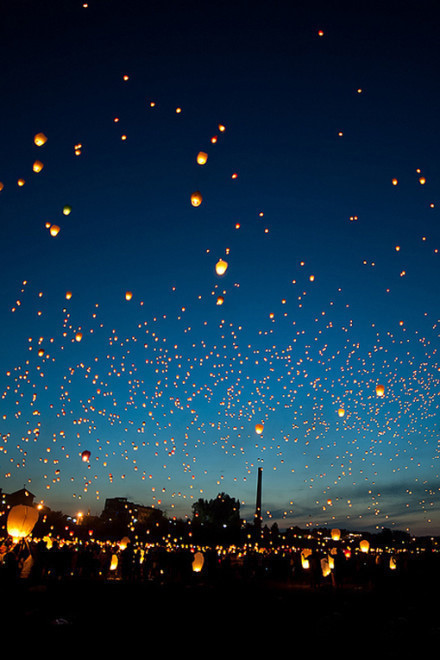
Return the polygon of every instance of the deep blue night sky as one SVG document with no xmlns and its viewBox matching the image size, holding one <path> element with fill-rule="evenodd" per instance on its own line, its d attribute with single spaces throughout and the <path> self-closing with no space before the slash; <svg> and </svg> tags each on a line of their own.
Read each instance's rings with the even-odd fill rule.
<svg viewBox="0 0 440 660">
<path fill-rule="evenodd" d="M 440 535 L 439 489 L 440 301 L 439 159 L 438 2 L 212 2 L 62 1 L 7 0 L 0 25 L 2 76 L 0 191 L 1 265 L 1 487 L 7 493 L 25 486 L 54 510 L 100 512 L 107 497 L 125 496 L 138 503 L 159 506 L 171 516 L 191 515 L 192 501 L 224 491 L 240 499 L 242 517 L 252 517 L 258 467 L 263 467 L 263 522 L 376 530 L 387 527 Z M 223 277 L 214 270 L 220 257 L 229 264 Z M 48 139 L 42 147 L 34 145 L 34 136 L 42 131 Z M 200 207 L 190 204 L 193 191 L 203 194 Z M 196 164 L 199 151 L 209 154 L 206 165 Z M 32 170 L 36 159 L 45 165 L 38 174 Z M 48 228 L 54 224 L 61 228 L 54 238 Z M 81 461 L 82 451 L 90 451 L 90 462 Z"/>
</svg>

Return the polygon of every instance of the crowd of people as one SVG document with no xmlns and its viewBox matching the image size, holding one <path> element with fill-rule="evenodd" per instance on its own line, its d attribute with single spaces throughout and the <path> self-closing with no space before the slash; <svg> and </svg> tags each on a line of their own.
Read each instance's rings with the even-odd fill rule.
<svg viewBox="0 0 440 660">
<path fill-rule="evenodd" d="M 266 549 L 210 548 L 199 549 L 187 546 L 173 546 L 166 544 L 101 543 L 93 541 L 67 543 L 55 540 L 25 540 L 15 543 L 10 539 L 4 539 L 0 544 L 0 579 L 3 584 L 27 581 L 38 584 L 46 581 L 83 579 L 96 580 L 151 581 L 159 583 L 228 580 L 250 581 L 269 580 L 282 584 L 300 585 L 315 588 L 326 585 L 336 588 L 352 585 L 367 587 L 378 585 L 398 575 L 406 574 L 414 561 L 411 555 L 405 552 L 394 554 L 383 552 L 346 552 L 340 544 L 330 549 L 310 549 L 304 558 L 304 550 L 289 548 Z M 202 565 L 195 566 L 195 552 L 202 561 Z"/>
</svg>

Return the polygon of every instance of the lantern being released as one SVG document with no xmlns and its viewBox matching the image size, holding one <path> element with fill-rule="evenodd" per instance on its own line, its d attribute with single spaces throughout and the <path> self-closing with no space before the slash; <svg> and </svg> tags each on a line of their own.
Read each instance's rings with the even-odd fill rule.
<svg viewBox="0 0 440 660">
<path fill-rule="evenodd" d="M 339 541 L 340 539 L 341 534 L 339 529 L 332 529 L 331 532 L 331 537 L 333 541 Z"/>
<path fill-rule="evenodd" d="M 8 534 L 17 539 L 27 537 L 32 531 L 38 519 L 39 515 L 38 510 L 32 507 L 21 505 L 15 505 L 9 512 L 7 520 L 7 530 Z"/>
<path fill-rule="evenodd" d="M 192 568 L 193 572 L 201 572 L 204 562 L 204 556 L 202 552 L 196 552 L 192 563 Z"/>
<path fill-rule="evenodd" d="M 361 551 L 365 553 L 368 553 L 369 549 L 369 544 L 368 540 L 365 540 L 365 539 L 361 541 L 359 546 Z"/>
</svg>

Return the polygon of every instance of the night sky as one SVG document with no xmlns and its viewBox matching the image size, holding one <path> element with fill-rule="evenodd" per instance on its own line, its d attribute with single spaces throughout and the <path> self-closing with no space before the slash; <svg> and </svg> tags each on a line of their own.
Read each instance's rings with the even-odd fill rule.
<svg viewBox="0 0 440 660">
<path fill-rule="evenodd" d="M 5 0 L 0 23 L 1 98 L 0 221 L 1 241 L 0 487 L 7 493 L 25 486 L 54 510 L 100 513 L 108 496 L 159 507 L 170 516 L 190 516 L 193 501 L 226 492 L 241 501 L 241 517 L 252 520 L 258 467 L 263 467 L 263 521 L 267 524 L 338 527 L 376 531 L 388 526 L 418 534 L 440 534 L 439 476 L 440 326 L 439 2 L 401 2 L 193 1 L 69 0 L 53 1 Z M 215 271 L 220 258 L 229 265 L 222 276 Z M 199 190 L 202 204 L 193 207 L 190 195 Z M 33 142 L 40 132 L 48 138 L 41 147 Z M 199 151 L 209 155 L 204 166 L 197 163 Z"/>
</svg>

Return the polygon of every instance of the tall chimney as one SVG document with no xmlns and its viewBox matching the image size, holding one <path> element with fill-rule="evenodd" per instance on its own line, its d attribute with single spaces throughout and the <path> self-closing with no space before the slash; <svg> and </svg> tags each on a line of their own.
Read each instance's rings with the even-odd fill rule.
<svg viewBox="0 0 440 660">
<path fill-rule="evenodd" d="M 262 484 L 262 469 L 260 466 L 258 469 L 257 493 L 256 502 L 256 507 L 254 519 L 254 525 L 257 531 L 261 530 L 262 517 L 261 514 L 261 506 Z"/>
</svg>

